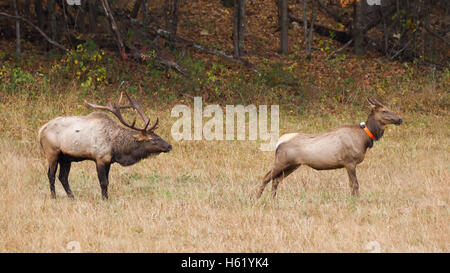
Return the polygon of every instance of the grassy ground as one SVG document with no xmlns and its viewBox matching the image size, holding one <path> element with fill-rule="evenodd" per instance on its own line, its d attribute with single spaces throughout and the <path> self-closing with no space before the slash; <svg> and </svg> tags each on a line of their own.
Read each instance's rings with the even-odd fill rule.
<svg viewBox="0 0 450 273">
<path fill-rule="evenodd" d="M 384 137 L 367 153 L 365 161 L 357 168 L 361 195 L 358 200 L 351 197 L 345 170 L 316 171 L 304 166 L 281 183 L 276 201 L 271 199 L 269 186 L 261 199 L 255 200 L 254 195 L 262 177 L 273 161 L 273 153 L 259 151 L 259 143 L 251 141 L 194 141 L 176 142 L 171 139 L 170 128 L 176 119 L 170 117 L 170 105 L 152 105 L 151 116 L 159 116 L 161 128 L 157 132 L 174 146 L 173 151 L 141 162 L 131 167 L 112 166 L 110 177 L 110 200 L 102 201 L 94 164 L 90 162 L 74 164 L 68 180 L 76 197 L 73 201 L 66 197 L 61 185 L 57 182 L 57 200 L 51 200 L 46 172 L 46 163 L 37 142 L 37 129 L 54 116 L 83 114 L 89 112 L 81 103 L 85 97 L 76 87 L 68 87 L 68 91 L 53 95 L 46 93 L 30 94 L 26 92 L 1 93 L 0 120 L 2 125 L 0 142 L 0 252 L 69 252 L 72 240 L 78 242 L 82 252 L 185 252 L 304 252 L 369 251 L 369 242 L 377 241 L 382 252 L 450 252 L 449 207 L 450 196 L 449 171 L 449 122 L 447 109 L 425 114 L 406 110 L 399 113 L 405 122 L 401 127 L 388 127 Z M 317 116 L 281 113 L 281 133 L 300 131 L 314 133 L 347 123 L 354 123 L 365 120 L 368 109 L 342 106 L 343 112 Z"/>
<path fill-rule="evenodd" d="M 364 56 L 354 56 L 349 49 L 326 61 L 329 54 L 343 45 L 315 34 L 312 43 L 317 48 L 308 62 L 305 57 L 302 27 L 293 25 L 289 35 L 290 55 L 278 55 L 277 9 L 274 1 L 253 1 L 248 10 L 246 44 L 247 59 L 257 69 L 255 73 L 235 63 L 228 63 L 217 57 L 189 50 L 183 58 L 181 50 L 162 50 L 168 59 L 175 59 L 187 69 L 187 78 L 170 71 L 159 71 L 151 57 L 142 64 L 118 61 L 116 51 L 100 48 L 91 41 L 73 46 L 70 54 L 62 55 L 58 51 L 46 52 L 44 44 L 23 42 L 23 58 L 15 58 L 15 41 L 0 39 L 0 252 L 68 252 L 77 244 L 83 252 L 340 252 L 366 252 L 371 250 L 386 252 L 450 252 L 449 192 L 450 72 L 386 60 L 370 51 Z M 317 133 L 343 124 L 364 121 L 369 110 L 364 102 L 369 95 L 386 102 L 405 120 L 400 127 L 388 127 L 384 137 L 367 153 L 365 161 L 357 168 L 361 196 L 358 200 L 351 197 L 346 170 L 316 171 L 303 166 L 280 184 L 276 201 L 270 197 L 270 185 L 260 200 L 255 199 L 256 189 L 273 162 L 273 152 L 260 152 L 260 143 L 251 141 L 174 141 L 169 133 L 175 119 L 170 117 L 170 109 L 177 103 L 192 104 L 191 96 L 202 96 L 205 103 L 238 104 L 280 104 L 281 133 L 296 132 Z M 140 85 L 145 92 L 145 107 L 153 117 L 160 116 L 159 134 L 173 145 L 174 150 L 129 167 L 112 166 L 110 176 L 109 201 L 102 201 L 94 163 L 86 162 L 73 164 L 69 179 L 76 200 L 67 199 L 60 183 L 56 181 L 57 199 L 52 201 L 46 174 L 46 163 L 37 141 L 37 130 L 49 120 L 62 115 L 80 115 L 90 113 L 83 105 L 84 99 L 102 104 L 117 97 L 116 86 L 123 80 L 127 80 L 131 93 L 138 94 Z M 217 1 L 201 1 L 182 7 L 178 34 L 211 48 L 231 52 L 231 13 Z M 296 9 L 294 16 L 301 17 L 302 9 Z M 154 7 L 162 7 L 158 1 L 150 1 Z"/>
</svg>

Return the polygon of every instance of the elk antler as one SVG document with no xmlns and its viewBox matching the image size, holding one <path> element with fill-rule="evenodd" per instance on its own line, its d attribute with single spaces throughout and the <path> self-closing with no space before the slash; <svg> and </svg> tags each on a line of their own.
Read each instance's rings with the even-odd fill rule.
<svg viewBox="0 0 450 273">
<path fill-rule="evenodd" d="M 90 107 L 96 109 L 104 110 L 112 112 L 119 120 L 122 124 L 134 130 L 140 131 L 144 134 L 152 131 L 156 129 L 158 124 L 158 118 L 153 126 L 148 129 L 147 128 L 150 123 L 150 118 L 146 117 L 144 112 L 140 104 L 138 103 L 132 98 L 129 95 L 126 91 L 124 91 L 126 96 L 131 103 L 127 105 L 120 105 L 123 95 L 123 91 L 121 94 L 119 99 L 118 104 L 111 105 L 111 103 L 109 103 L 105 106 L 89 103 L 85 101 L 85 104 Z M 129 108 L 134 108 L 143 120 L 145 124 L 145 128 L 139 128 L 135 127 L 136 117 L 134 119 L 131 125 L 127 122 L 126 122 L 121 113 L 121 109 L 126 109 Z"/>
</svg>

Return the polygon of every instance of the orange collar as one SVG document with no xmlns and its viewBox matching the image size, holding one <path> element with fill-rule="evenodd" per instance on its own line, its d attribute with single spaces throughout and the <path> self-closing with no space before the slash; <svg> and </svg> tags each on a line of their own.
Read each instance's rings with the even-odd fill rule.
<svg viewBox="0 0 450 273">
<path fill-rule="evenodd" d="M 361 122 L 360 125 L 363 130 L 364 128 L 364 130 L 369 137 L 373 140 L 375 138 L 374 136 L 367 127 L 366 127 L 364 122 Z"/>
<path fill-rule="evenodd" d="M 369 137 L 370 137 L 373 141 L 374 137 L 373 135 L 367 127 L 364 127 L 364 130 Z"/>
</svg>

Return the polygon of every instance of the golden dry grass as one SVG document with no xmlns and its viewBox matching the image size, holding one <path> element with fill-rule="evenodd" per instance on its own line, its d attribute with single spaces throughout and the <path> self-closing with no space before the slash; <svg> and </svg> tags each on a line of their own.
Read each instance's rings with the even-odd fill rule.
<svg viewBox="0 0 450 273">
<path fill-rule="evenodd" d="M 166 107 L 155 108 L 151 113 L 160 117 L 159 134 L 174 145 L 173 151 L 141 162 L 131 167 L 112 166 L 110 177 L 110 200 L 102 201 L 94 164 L 87 162 L 73 164 L 69 179 L 76 200 L 66 198 L 60 182 L 56 182 L 57 200 L 50 199 L 45 160 L 39 148 L 36 135 L 39 127 L 55 116 L 88 113 L 76 91 L 69 95 L 3 95 L 0 110 L 1 131 L 0 148 L 0 252 L 66 252 L 68 243 L 77 240 L 83 252 L 346 252 L 366 252 L 368 242 L 377 241 L 383 252 L 448 252 L 450 248 L 449 217 L 449 121 L 447 113 L 440 116 L 422 116 L 411 113 L 401 113 L 405 123 L 401 126 L 388 128 L 383 139 L 375 144 L 357 170 L 360 183 L 361 197 L 357 200 L 351 197 L 345 170 L 317 172 L 304 166 L 281 183 L 276 201 L 270 197 L 270 184 L 261 199 L 255 200 L 254 195 L 261 178 L 272 164 L 273 152 L 260 152 L 258 143 L 250 141 L 220 142 L 199 141 L 174 142 L 170 136 L 170 128 L 174 121 Z M 280 116 L 282 133 L 294 131 L 317 132 L 349 122 L 358 122 L 365 119 L 365 108 L 354 116 L 349 112 L 333 118 L 319 117 L 289 117 L 284 114 Z"/>
</svg>

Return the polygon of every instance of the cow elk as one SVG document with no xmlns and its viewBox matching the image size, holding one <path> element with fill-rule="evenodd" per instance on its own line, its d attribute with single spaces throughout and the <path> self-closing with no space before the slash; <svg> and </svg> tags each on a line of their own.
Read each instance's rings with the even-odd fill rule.
<svg viewBox="0 0 450 273">
<path fill-rule="evenodd" d="M 257 195 L 258 199 L 263 192 L 266 185 L 272 180 L 272 197 L 276 196 L 278 184 L 286 177 L 302 165 L 306 165 L 318 170 L 326 170 L 342 168 L 346 168 L 348 175 L 351 189 L 353 196 L 359 196 L 359 186 L 356 174 L 356 166 L 363 161 L 367 148 L 372 148 L 373 142 L 378 140 L 383 136 L 386 125 L 391 124 L 400 125 L 403 120 L 375 99 L 367 99 L 371 107 L 371 111 L 365 123 L 350 125 L 345 125 L 323 133 L 315 134 L 293 133 L 282 135 L 277 144 L 274 164 L 270 171 L 266 173 L 260 186 Z"/>
<path fill-rule="evenodd" d="M 123 126 L 118 123 L 105 113 L 95 112 L 85 116 L 76 116 L 58 117 L 50 121 L 39 129 L 39 140 L 48 162 L 48 177 L 50 185 L 51 197 L 56 199 L 55 186 L 55 175 L 59 164 L 60 169 L 58 177 L 64 189 L 69 197 L 73 198 L 73 194 L 69 186 L 68 177 L 72 162 L 90 160 L 95 161 L 103 198 L 108 199 L 108 177 L 111 164 L 116 162 L 123 166 L 128 166 L 134 164 L 147 157 L 171 151 L 172 146 L 160 137 L 154 133 L 158 123 L 158 118 L 154 125 L 149 127 L 150 119 L 146 117 L 141 106 L 125 92 L 130 104 L 121 106 L 122 92 L 118 104 L 102 106 L 85 102 L 87 106 L 96 109 L 109 111 L 115 115 Z M 134 108 L 146 124 L 143 128 L 136 128 L 136 117 L 130 125 L 123 117 L 121 109 Z"/>
</svg>

